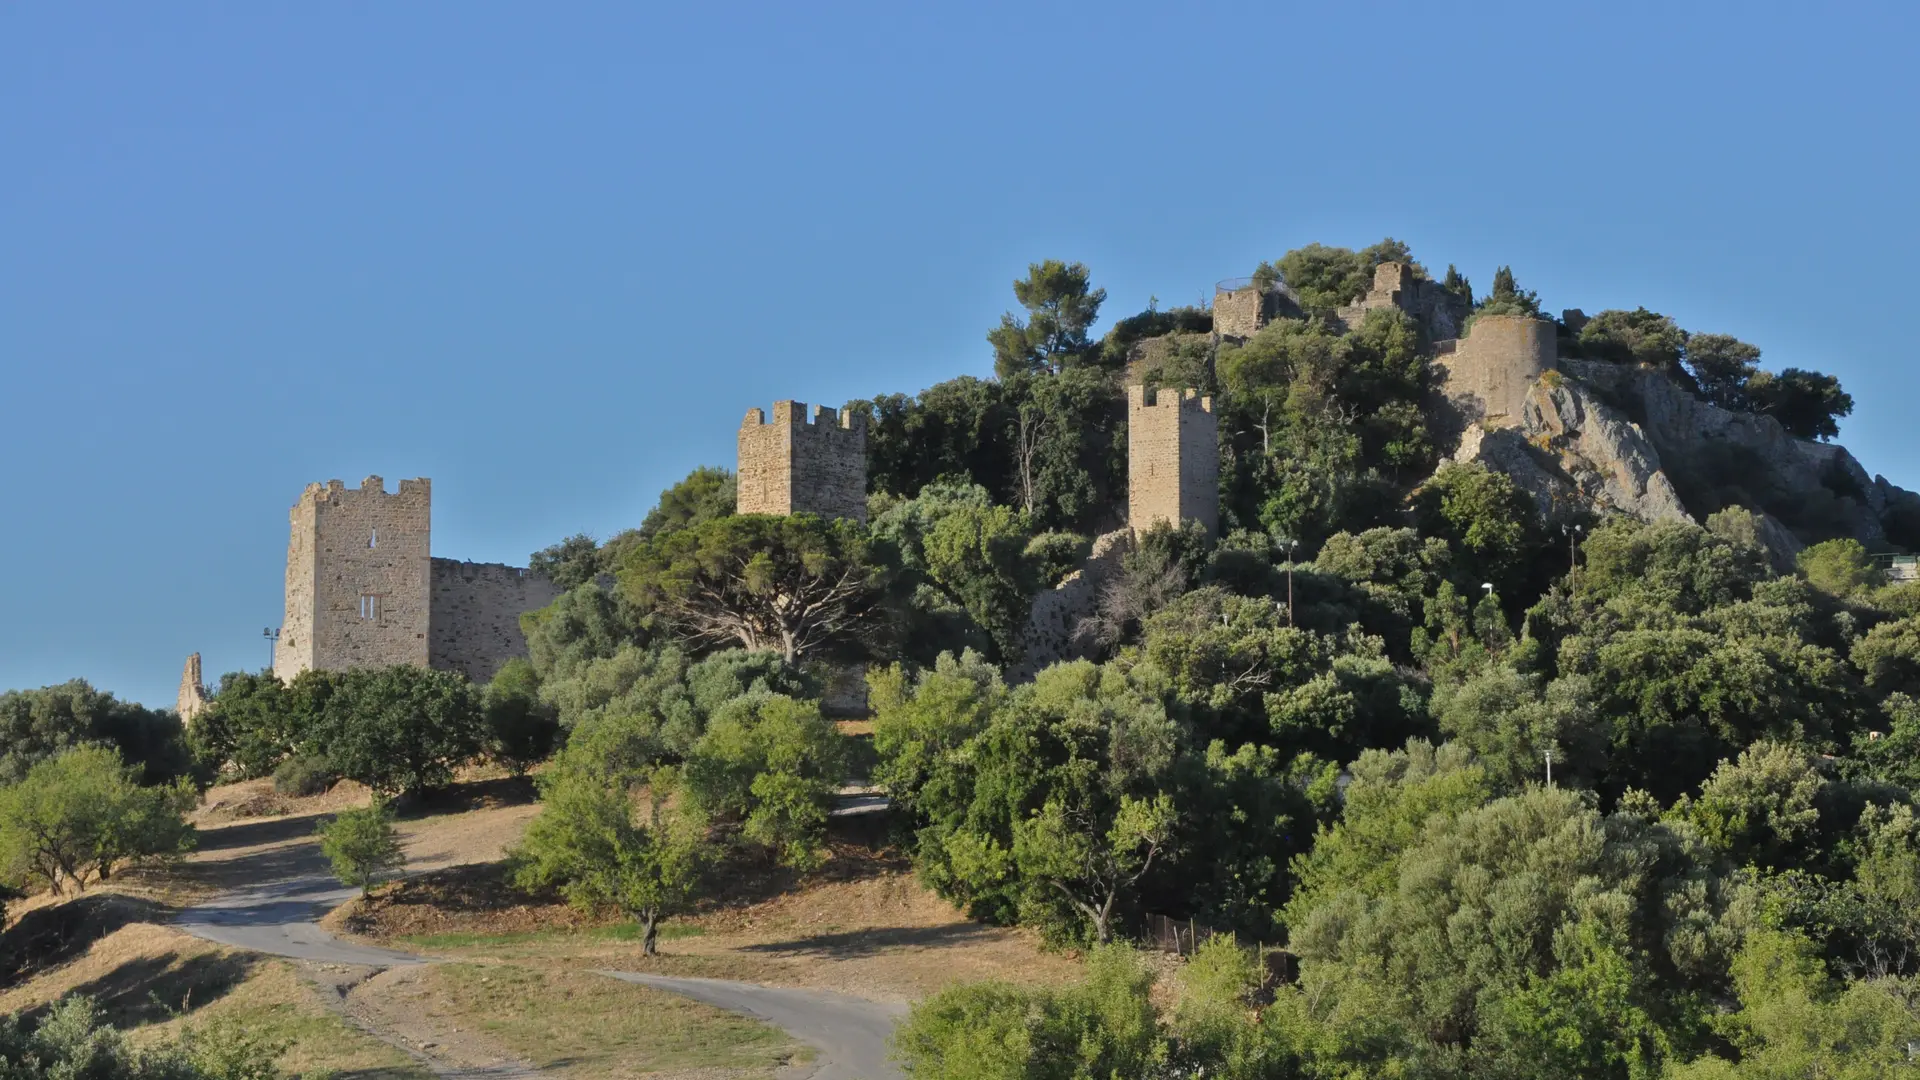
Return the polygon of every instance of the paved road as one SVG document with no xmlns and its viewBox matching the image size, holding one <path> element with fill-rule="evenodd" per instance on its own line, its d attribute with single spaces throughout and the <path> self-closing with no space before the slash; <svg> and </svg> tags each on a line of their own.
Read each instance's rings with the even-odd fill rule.
<svg viewBox="0 0 1920 1080">
<path fill-rule="evenodd" d="M 710 979 L 669 977 L 610 971 L 602 973 L 626 981 L 676 993 L 723 1009 L 760 1018 L 819 1050 L 821 1064 L 811 1080 L 903 1080 L 903 1074 L 888 1059 L 889 1042 L 896 1020 L 908 1010 L 905 1005 L 887 1004 L 830 992 L 760 986 L 754 984 Z"/>
<path fill-rule="evenodd" d="M 329 875 L 295 877 L 228 894 L 184 911 L 175 922 L 180 929 L 207 940 L 271 955 L 329 963 L 382 967 L 424 963 L 421 958 L 404 953 L 340 940 L 317 925 L 316 919 L 353 897 L 356 890 L 342 887 Z"/>
<path fill-rule="evenodd" d="M 320 917 L 355 894 L 332 877 L 317 850 L 275 853 L 271 870 L 263 860 L 261 877 L 273 879 L 186 910 L 175 920 L 178 928 L 201 938 L 270 955 L 327 963 L 375 967 L 389 967 L 427 963 L 424 957 L 340 940 L 316 924 Z M 826 992 L 766 987 L 727 981 L 606 972 L 611 977 L 676 993 L 723 1008 L 765 1020 L 820 1051 L 811 1080 L 900 1080 L 903 1074 L 886 1060 L 894 1022 L 907 1008 Z"/>
</svg>

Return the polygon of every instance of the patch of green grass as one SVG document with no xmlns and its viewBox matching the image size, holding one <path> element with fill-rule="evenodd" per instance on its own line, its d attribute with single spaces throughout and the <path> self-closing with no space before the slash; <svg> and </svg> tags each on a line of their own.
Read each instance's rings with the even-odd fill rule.
<svg viewBox="0 0 1920 1080">
<path fill-rule="evenodd" d="M 518 1056 L 540 1068 L 582 1080 L 674 1070 L 709 1068 L 743 1070 L 749 1075 L 771 1076 L 778 1066 L 801 1058 L 801 1050 L 788 1036 L 768 1025 L 670 994 L 587 972 L 457 963 L 436 965 L 426 975 L 427 984 L 461 1016 Z"/>
<path fill-rule="evenodd" d="M 642 935 L 639 924 L 625 922 L 602 927 L 578 930 L 566 929 L 503 933 L 449 933 L 400 936 L 394 941 L 420 949 L 467 949 L 576 940 L 582 942 L 640 942 Z M 703 926 L 664 923 L 659 927 L 658 938 L 663 941 L 699 937 L 705 933 Z"/>
</svg>

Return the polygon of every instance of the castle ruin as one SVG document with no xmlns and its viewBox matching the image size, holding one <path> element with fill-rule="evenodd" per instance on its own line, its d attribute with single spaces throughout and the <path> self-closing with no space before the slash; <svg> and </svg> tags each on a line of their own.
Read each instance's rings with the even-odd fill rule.
<svg viewBox="0 0 1920 1080">
<path fill-rule="evenodd" d="M 1424 326 L 1431 341 L 1455 338 L 1471 313 L 1471 301 L 1418 274 L 1410 263 L 1386 262 L 1375 265 L 1373 282 L 1367 292 L 1351 303 L 1333 311 L 1334 329 L 1357 330 L 1370 310 L 1393 308 L 1404 312 Z M 1228 279 L 1217 284 L 1213 306 L 1214 330 L 1220 338 L 1242 340 L 1251 337 L 1275 318 L 1300 318 L 1305 310 L 1294 293 L 1282 280 L 1262 285 L 1253 278 Z"/>
<path fill-rule="evenodd" d="M 204 681 L 201 655 L 197 652 L 190 655 L 186 662 L 176 700 L 176 712 L 183 723 L 190 724 L 208 705 L 209 697 Z"/>
<path fill-rule="evenodd" d="M 369 476 L 354 490 L 339 480 L 310 484 L 290 512 L 290 536 L 286 568 L 285 616 L 275 648 L 274 671 L 284 681 L 303 671 L 406 665 L 461 672 L 477 682 L 487 681 L 508 659 L 527 654 L 517 616 L 553 602 L 559 590 L 544 577 L 516 567 L 433 558 L 430 552 L 431 484 L 424 478 L 400 480 L 398 493 L 387 493 L 382 477 Z"/>
<path fill-rule="evenodd" d="M 1199 521 L 1211 535 L 1218 533 L 1219 477 L 1218 426 L 1211 397 L 1200 396 L 1196 390 L 1163 389 L 1157 394 L 1141 385 L 1128 386 L 1128 523 L 1137 532 L 1161 521 L 1176 526 L 1185 521 Z"/>
<path fill-rule="evenodd" d="M 1465 338 L 1435 342 L 1435 366 L 1440 377 L 1439 389 L 1464 422 L 1495 426 L 1519 424 L 1530 389 L 1541 376 L 1557 367 L 1556 329 L 1554 322 L 1529 316 L 1481 315 L 1473 318 Z"/>
<path fill-rule="evenodd" d="M 748 409 L 738 435 L 737 511 L 742 514 L 774 514 L 813 513 L 825 517 L 866 522 L 866 416 L 846 408 L 837 414 L 823 406 L 815 406 L 810 417 L 805 403 L 790 400 L 775 402 L 771 424 L 761 408 Z"/>
</svg>

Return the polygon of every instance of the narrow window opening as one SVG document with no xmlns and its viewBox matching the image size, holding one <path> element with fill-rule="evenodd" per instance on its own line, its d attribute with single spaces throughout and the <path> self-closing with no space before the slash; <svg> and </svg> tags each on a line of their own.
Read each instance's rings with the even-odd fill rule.
<svg viewBox="0 0 1920 1080">
<path fill-rule="evenodd" d="M 363 594 L 360 599 L 360 617 L 364 620 L 370 620 L 377 621 L 380 617 L 380 596 L 373 594 Z"/>
<path fill-rule="evenodd" d="M 371 532 L 368 546 L 370 549 L 377 548 L 377 528 Z"/>
</svg>

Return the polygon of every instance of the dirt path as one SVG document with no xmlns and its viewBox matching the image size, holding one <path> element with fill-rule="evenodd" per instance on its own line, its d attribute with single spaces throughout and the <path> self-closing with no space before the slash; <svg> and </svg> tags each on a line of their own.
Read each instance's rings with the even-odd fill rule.
<svg viewBox="0 0 1920 1080">
<path fill-rule="evenodd" d="M 308 975 L 330 999 L 329 1006 L 348 1023 L 368 1035 L 396 1048 L 444 1080 L 538 1080 L 539 1070 L 509 1054 L 480 1033 L 446 1023 L 420 1002 L 420 994 L 412 983 L 423 962 L 415 960 L 403 968 L 357 968 L 330 964 L 309 966 Z"/>
</svg>

